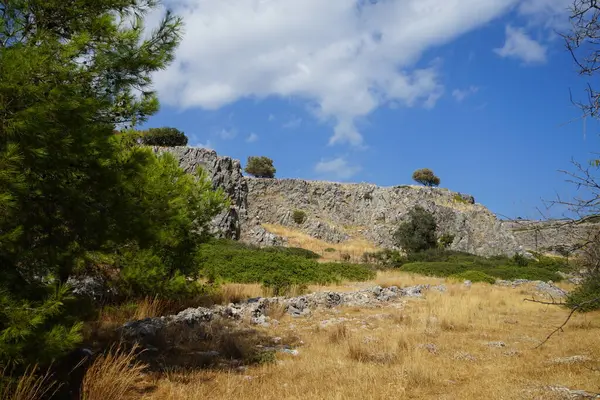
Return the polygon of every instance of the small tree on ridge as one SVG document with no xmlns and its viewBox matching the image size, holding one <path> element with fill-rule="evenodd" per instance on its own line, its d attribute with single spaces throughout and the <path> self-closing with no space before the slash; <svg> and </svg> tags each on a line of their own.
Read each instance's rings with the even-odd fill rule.
<svg viewBox="0 0 600 400">
<path fill-rule="evenodd" d="M 432 170 L 426 168 L 423 169 L 419 169 L 413 172 L 412 178 L 417 182 L 426 186 L 431 187 L 435 187 L 439 186 L 440 182 L 440 178 L 435 175 Z"/>
<path fill-rule="evenodd" d="M 247 164 L 244 170 L 247 173 L 256 177 L 263 178 L 274 178 L 277 169 L 273 165 L 273 160 L 267 157 L 263 156 L 249 156 L 248 159 Z"/>
</svg>

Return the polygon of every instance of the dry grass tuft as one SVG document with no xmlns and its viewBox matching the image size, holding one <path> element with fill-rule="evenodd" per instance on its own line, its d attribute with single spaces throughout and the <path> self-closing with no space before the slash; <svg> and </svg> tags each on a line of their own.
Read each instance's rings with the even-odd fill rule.
<svg viewBox="0 0 600 400">
<path fill-rule="evenodd" d="M 6 369 L 0 370 L 0 400 L 39 400 L 45 398 L 52 398 L 60 386 L 52 379 L 49 371 L 40 375 L 36 365 L 27 369 L 23 375 L 18 378 L 15 382 L 11 382 Z"/>
<path fill-rule="evenodd" d="M 168 307 L 168 302 L 157 297 L 151 298 L 152 297 L 147 297 L 137 303 L 134 314 L 132 319 L 136 320 L 140 320 L 148 318 L 157 317 L 165 314 L 164 313 Z"/>
<path fill-rule="evenodd" d="M 267 307 L 265 311 L 265 315 L 272 319 L 279 320 L 286 316 L 287 310 L 287 305 L 283 303 L 277 302 L 270 302 Z"/>
<path fill-rule="evenodd" d="M 373 340 L 367 337 L 360 340 L 351 340 L 348 345 L 348 354 L 349 358 L 355 361 L 365 363 L 390 364 L 395 364 L 401 361 L 404 350 L 398 347 L 397 343 L 386 341 Z"/>
<path fill-rule="evenodd" d="M 140 394 L 138 390 L 144 378 L 143 373 L 146 366 L 136 360 L 137 349 L 135 347 L 128 351 L 121 348 L 112 349 L 106 354 L 98 357 L 86 372 L 83 382 L 82 389 L 82 400 L 122 400 L 139 398 Z"/>
<path fill-rule="evenodd" d="M 329 243 L 313 237 L 298 230 L 279 225 L 269 224 L 263 224 L 263 227 L 268 231 L 277 235 L 287 238 L 290 246 L 303 248 L 314 252 L 321 255 L 323 261 L 343 261 L 360 262 L 365 252 L 376 252 L 382 249 L 371 242 L 365 239 L 355 235 L 345 242 L 339 243 Z M 324 251 L 327 249 L 334 249 L 334 251 Z M 348 232 L 352 236 L 353 232 Z"/>
<path fill-rule="evenodd" d="M 334 327 L 331 331 L 330 329 L 329 337 L 329 341 L 332 343 L 338 344 L 342 342 L 347 341 L 350 337 L 350 332 L 348 328 L 345 324 L 339 324 L 334 326 Z"/>
</svg>

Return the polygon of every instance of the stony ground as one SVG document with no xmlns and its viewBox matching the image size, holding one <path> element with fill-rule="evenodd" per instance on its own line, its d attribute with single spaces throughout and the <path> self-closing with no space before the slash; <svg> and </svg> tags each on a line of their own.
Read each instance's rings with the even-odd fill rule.
<svg viewBox="0 0 600 400">
<path fill-rule="evenodd" d="M 384 399 L 397 398 L 420 399 L 550 399 L 593 398 L 600 392 L 600 313 L 576 315 L 564 330 L 540 347 L 536 348 L 549 333 L 563 322 L 568 313 L 562 308 L 522 301 L 533 296 L 541 299 L 547 287 L 534 282 L 511 285 L 466 284 L 391 273 L 379 274 L 377 281 L 364 284 L 321 289 L 326 292 L 347 293 L 343 298 L 354 299 L 331 306 L 312 306 L 308 312 L 288 313 L 289 307 L 267 307 L 266 318 L 241 318 L 221 329 L 232 333 L 236 330 L 257 340 L 244 342 L 275 356 L 263 364 L 250 366 L 220 361 L 207 369 L 179 368 L 148 374 L 145 378 L 147 389 L 141 397 L 152 399 Z M 397 293 L 387 299 L 356 303 L 356 293 L 368 293 L 369 299 L 377 299 L 383 293 Z M 429 283 L 429 288 L 423 286 L 421 296 L 394 289 Z M 223 346 L 211 354 L 218 358 Z M 213 329 L 224 327 L 213 320 Z M 317 298 L 331 298 L 326 295 L 316 295 Z M 204 348 L 203 356 L 210 356 Z"/>
</svg>

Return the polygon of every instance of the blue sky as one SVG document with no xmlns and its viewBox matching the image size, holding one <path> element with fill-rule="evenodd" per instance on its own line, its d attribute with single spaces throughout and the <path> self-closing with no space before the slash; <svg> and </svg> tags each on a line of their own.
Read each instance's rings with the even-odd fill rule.
<svg viewBox="0 0 600 400">
<path fill-rule="evenodd" d="M 154 77 L 162 107 L 160 112 L 149 120 L 145 127 L 172 126 L 186 132 L 191 145 L 208 147 L 244 162 L 250 155 L 264 155 L 273 158 L 279 178 L 321 179 L 348 182 L 368 182 L 386 186 L 411 184 L 411 174 L 416 168 L 430 167 L 441 177 L 441 187 L 470 194 L 500 216 L 540 218 L 537 208 L 544 209 L 543 201 L 574 194 L 574 189 L 557 170 L 570 169 L 571 157 L 586 163 L 600 147 L 597 122 L 580 120 L 581 112 L 570 103 L 569 90 L 581 98 L 586 81 L 580 78 L 556 31 L 567 29 L 569 0 L 446 0 L 387 0 L 358 3 L 354 0 L 178 0 L 166 4 L 185 18 L 186 30 L 174 64 Z M 542 210 L 556 217 L 560 212 Z"/>
</svg>

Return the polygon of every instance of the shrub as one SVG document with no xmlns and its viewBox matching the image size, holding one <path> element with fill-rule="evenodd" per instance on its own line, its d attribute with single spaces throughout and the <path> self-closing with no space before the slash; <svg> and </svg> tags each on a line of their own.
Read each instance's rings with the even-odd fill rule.
<svg viewBox="0 0 600 400">
<path fill-rule="evenodd" d="M 571 292 L 569 294 L 566 302 L 568 307 L 573 308 L 578 307 L 577 309 L 582 312 L 587 312 L 600 309 L 600 273 L 597 272 L 588 276 L 581 285 Z"/>
<path fill-rule="evenodd" d="M 484 282 L 492 284 L 495 283 L 496 280 L 497 279 L 483 272 L 479 271 L 468 270 L 461 273 L 452 275 L 450 277 L 457 280 L 463 281 L 468 280 L 472 282 Z"/>
<path fill-rule="evenodd" d="M 232 244 L 228 241 L 213 241 L 213 242 L 201 245 L 197 257 L 197 262 L 201 275 L 226 282 L 247 283 L 262 283 L 266 286 L 280 288 L 305 284 L 328 284 L 344 280 L 361 281 L 370 279 L 374 277 L 374 271 L 363 265 L 344 263 L 321 263 L 315 260 L 277 250 L 271 248 L 259 249 Z"/>
<path fill-rule="evenodd" d="M 302 248 L 294 247 L 287 247 L 275 246 L 273 247 L 268 247 L 263 249 L 264 251 L 273 252 L 277 252 L 301 257 L 309 259 L 318 259 L 322 257 L 313 251 Z"/>
<path fill-rule="evenodd" d="M 445 249 L 451 246 L 455 238 L 455 235 L 451 234 L 444 234 L 440 236 L 438 240 L 441 247 Z"/>
<path fill-rule="evenodd" d="M 412 253 L 421 251 L 436 247 L 437 243 L 435 233 L 437 225 L 432 214 L 419 206 L 417 206 L 409 211 L 409 220 L 400 225 L 394 235 L 395 242 L 408 253 Z"/>
<path fill-rule="evenodd" d="M 332 253 L 330 252 L 334 252 L 337 250 L 334 248 L 328 247 L 330 248 L 326 248 L 325 247 L 324 252 Z"/>
<path fill-rule="evenodd" d="M 276 171 L 275 167 L 273 165 L 273 160 L 267 157 L 263 156 L 249 156 L 247 162 L 247 164 L 244 170 L 247 173 L 256 177 L 263 178 L 274 178 Z"/>
<path fill-rule="evenodd" d="M 188 140 L 184 133 L 175 128 L 165 127 L 160 128 L 151 128 L 146 131 L 141 131 L 141 140 L 143 144 L 151 146 L 162 146 L 164 147 L 187 146 Z"/>
<path fill-rule="evenodd" d="M 300 210 L 295 210 L 294 212 L 293 210 L 292 217 L 293 221 L 297 224 L 303 224 L 306 219 L 306 214 L 304 211 Z"/>
<path fill-rule="evenodd" d="M 385 267 L 392 268 L 398 268 L 407 262 L 407 258 L 398 251 L 389 249 L 385 249 L 377 252 L 367 252 L 363 254 L 362 258 L 363 262 L 368 263 L 373 263 L 381 265 Z"/>
<path fill-rule="evenodd" d="M 446 277 L 464 272 L 468 270 L 467 266 L 458 263 L 446 262 L 415 262 L 406 264 L 401 267 L 401 270 L 407 272 L 416 273 L 428 276 Z"/>
<path fill-rule="evenodd" d="M 350 261 L 351 257 L 352 256 L 348 253 L 342 253 L 341 252 L 340 257 L 342 260 L 347 262 Z"/>
<path fill-rule="evenodd" d="M 426 168 L 420 169 L 413 172 L 412 178 L 417 182 L 426 186 L 430 187 L 439 186 L 440 182 L 440 178 L 435 175 L 432 170 Z"/>
<path fill-rule="evenodd" d="M 513 262 L 515 265 L 523 267 L 528 265 L 529 264 L 529 260 L 524 256 L 521 254 L 517 253 L 513 256 L 512 260 L 512 264 Z"/>
</svg>

